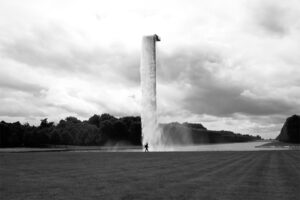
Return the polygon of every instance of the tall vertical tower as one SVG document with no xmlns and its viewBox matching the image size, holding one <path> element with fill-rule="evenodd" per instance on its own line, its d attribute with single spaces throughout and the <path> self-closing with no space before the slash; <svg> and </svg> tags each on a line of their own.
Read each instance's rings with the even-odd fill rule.
<svg viewBox="0 0 300 200">
<path fill-rule="evenodd" d="M 144 36 L 142 40 L 141 63 L 140 67 L 141 83 L 142 94 L 141 105 L 141 110 L 142 132 L 142 144 L 148 143 L 151 148 L 160 144 L 161 138 L 161 134 L 158 128 L 157 120 L 157 116 L 156 109 L 157 111 L 156 94 L 156 42 L 161 40 L 156 34 L 148 36 Z"/>
</svg>

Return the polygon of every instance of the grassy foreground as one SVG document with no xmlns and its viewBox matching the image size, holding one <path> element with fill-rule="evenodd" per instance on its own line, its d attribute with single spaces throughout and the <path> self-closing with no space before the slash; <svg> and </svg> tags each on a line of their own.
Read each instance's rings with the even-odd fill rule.
<svg viewBox="0 0 300 200">
<path fill-rule="evenodd" d="M 300 195 L 300 151 L 255 151 L 251 152 L 165 152 L 161 153 L 123 152 L 112 153 L 106 152 L 52 152 L 30 153 L 0 153 L 0 200 L 23 199 L 37 200 L 48 199 L 82 199 L 86 200 L 93 199 L 220 199 L 232 200 L 237 199 L 260 199 L 267 200 L 298 199 Z"/>
</svg>

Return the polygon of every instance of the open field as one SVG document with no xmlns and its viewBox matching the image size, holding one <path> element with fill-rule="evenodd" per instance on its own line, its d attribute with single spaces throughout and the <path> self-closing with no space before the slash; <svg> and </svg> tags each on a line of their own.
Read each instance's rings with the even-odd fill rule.
<svg viewBox="0 0 300 200">
<path fill-rule="evenodd" d="M 230 200 L 239 199 L 281 199 L 300 199 L 300 151 L 248 151 L 242 152 L 234 151 L 232 152 L 168 152 L 156 153 L 126 152 L 53 152 L 25 153 L 0 153 L 0 200 L 13 199 L 39 199 L 121 199 L 226 199 Z"/>
</svg>

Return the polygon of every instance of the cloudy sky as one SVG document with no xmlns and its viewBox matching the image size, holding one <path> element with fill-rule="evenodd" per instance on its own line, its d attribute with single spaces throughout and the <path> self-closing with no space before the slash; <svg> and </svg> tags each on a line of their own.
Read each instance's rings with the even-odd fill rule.
<svg viewBox="0 0 300 200">
<path fill-rule="evenodd" d="M 300 112 L 300 1 L 296 0 L 283 1 L 277 0 L 155 0 L 146 1 L 140 0 L 94 0 L 28 0 L 24 1 L 14 0 L 0 0 L 0 120 L 28 122 L 32 124 L 39 124 L 39 120 L 46 117 L 53 121 L 70 116 L 86 119 L 95 113 L 110 113 L 117 116 L 140 115 L 139 60 L 142 35 L 157 33 L 163 39 L 158 45 L 157 87 L 158 91 L 158 114 L 161 122 L 180 121 L 200 122 L 209 129 L 220 130 L 224 129 L 249 134 L 258 134 L 266 138 L 277 136 L 286 117 Z"/>
</svg>

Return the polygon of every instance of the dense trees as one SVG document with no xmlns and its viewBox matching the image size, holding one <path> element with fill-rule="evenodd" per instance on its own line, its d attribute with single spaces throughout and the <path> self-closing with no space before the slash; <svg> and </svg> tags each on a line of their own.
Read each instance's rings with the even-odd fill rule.
<svg viewBox="0 0 300 200">
<path fill-rule="evenodd" d="M 48 122 L 47 118 L 42 120 L 38 127 L 31 126 L 27 123 L 23 125 L 18 122 L 12 123 L 7 123 L 3 121 L 0 124 L 0 147 L 26 146 L 33 147 L 40 147 L 52 145 L 103 145 L 108 142 L 113 145 L 118 142 L 123 141 L 130 144 L 137 145 L 141 145 L 141 132 L 140 117 L 126 117 L 118 119 L 108 114 L 99 115 L 95 115 L 88 119 L 88 121 L 81 121 L 74 117 L 68 117 L 62 120 L 56 125 L 52 122 Z"/>
<path fill-rule="evenodd" d="M 61 120 L 56 124 L 49 122 L 47 118 L 42 119 L 39 126 L 31 126 L 27 123 L 22 125 L 20 122 L 11 123 L 7 123 L 3 121 L 0 122 L 0 147 L 14 147 L 18 146 L 37 147 L 60 145 L 103 145 L 108 144 L 113 145 L 121 142 L 126 144 L 141 145 L 141 121 L 140 117 L 127 117 L 117 118 L 108 114 L 97 115 L 95 114 L 86 121 L 82 121 L 76 118 L 71 116 Z M 202 124 L 181 123 L 170 123 L 168 124 L 161 124 L 160 127 L 163 132 L 162 140 L 167 144 L 188 144 L 232 142 L 242 142 L 261 139 L 259 136 L 255 137 L 254 136 L 237 134 L 229 131 L 211 131 L 206 129 Z"/>
<path fill-rule="evenodd" d="M 283 142 L 300 143 L 300 116 L 298 115 L 293 115 L 289 117 L 288 117 L 285 122 L 282 128 L 280 133 L 276 139 Z"/>
</svg>

